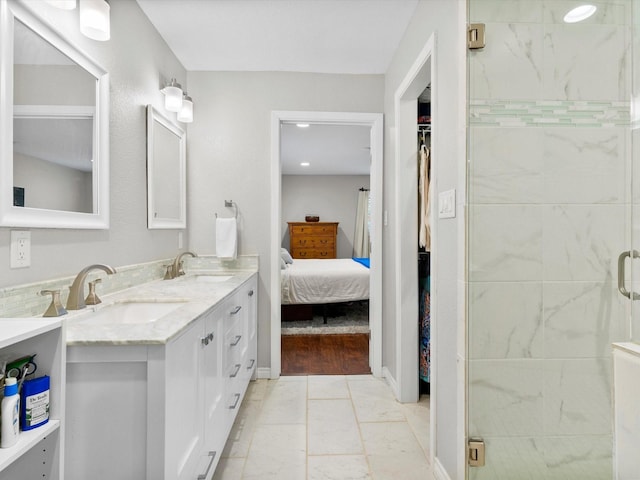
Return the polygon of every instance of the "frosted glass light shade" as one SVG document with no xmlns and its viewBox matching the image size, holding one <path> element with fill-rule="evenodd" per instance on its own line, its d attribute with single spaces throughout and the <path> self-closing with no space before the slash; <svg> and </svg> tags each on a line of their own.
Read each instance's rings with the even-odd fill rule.
<svg viewBox="0 0 640 480">
<path fill-rule="evenodd" d="M 67 10 L 72 10 L 76 8 L 76 0 L 45 0 L 46 2 L 47 3 L 57 8 Z"/>
<path fill-rule="evenodd" d="M 180 84 L 178 84 L 174 78 L 162 90 L 165 96 L 165 106 L 166 110 L 173 112 L 178 112 L 181 110 L 183 102 L 183 92 Z"/>
<path fill-rule="evenodd" d="M 190 96 L 185 95 L 183 99 L 182 106 L 180 110 L 177 115 L 177 120 L 184 123 L 189 123 L 193 122 L 193 102 Z"/>
<path fill-rule="evenodd" d="M 110 5 L 104 0 L 80 0 L 79 8 L 80 22 L 80 32 L 89 38 L 100 41 L 106 41 L 110 39 Z"/>
</svg>

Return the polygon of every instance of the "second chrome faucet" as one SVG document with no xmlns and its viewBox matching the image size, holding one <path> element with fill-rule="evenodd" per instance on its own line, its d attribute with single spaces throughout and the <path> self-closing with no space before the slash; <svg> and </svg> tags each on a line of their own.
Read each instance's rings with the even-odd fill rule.
<svg viewBox="0 0 640 480">
<path fill-rule="evenodd" d="M 183 263 L 182 259 L 185 255 L 189 255 L 194 258 L 198 256 L 194 253 L 189 251 L 185 251 L 177 255 L 172 264 L 164 266 L 168 269 L 167 270 L 164 279 L 173 279 L 183 275 L 186 275 L 182 268 Z"/>
</svg>

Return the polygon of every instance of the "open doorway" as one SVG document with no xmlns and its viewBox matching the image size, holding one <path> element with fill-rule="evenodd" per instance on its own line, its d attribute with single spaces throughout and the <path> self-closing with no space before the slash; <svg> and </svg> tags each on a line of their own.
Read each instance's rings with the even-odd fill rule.
<svg viewBox="0 0 640 480">
<path fill-rule="evenodd" d="M 382 161 L 382 114 L 372 114 L 333 112 L 272 112 L 272 152 L 271 156 L 272 210 L 273 223 L 271 233 L 272 254 L 271 259 L 271 296 L 272 300 L 271 311 L 272 326 L 271 331 L 271 377 L 276 378 L 282 373 L 281 340 L 281 310 L 282 298 L 280 265 L 284 231 L 283 224 L 291 219 L 283 218 L 282 207 L 282 175 L 283 171 L 281 163 L 283 130 L 292 125 L 303 123 L 320 126 L 343 126 L 364 127 L 369 138 L 368 145 L 370 152 L 370 169 L 369 188 L 371 197 L 370 216 L 370 240 L 371 246 L 369 276 L 369 298 L 368 302 L 370 334 L 368 363 L 373 375 L 381 376 L 381 329 L 381 237 Z M 340 238 L 336 237 L 336 248 L 340 247 Z M 341 256 L 352 256 L 345 255 L 344 248 Z M 315 212 L 304 212 L 309 215 Z M 324 315 L 331 315 L 325 311 Z"/>
</svg>

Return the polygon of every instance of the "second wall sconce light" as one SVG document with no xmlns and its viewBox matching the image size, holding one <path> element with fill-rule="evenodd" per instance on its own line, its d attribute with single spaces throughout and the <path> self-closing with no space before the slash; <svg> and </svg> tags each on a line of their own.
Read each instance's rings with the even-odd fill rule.
<svg viewBox="0 0 640 480">
<path fill-rule="evenodd" d="M 177 82 L 175 78 L 172 78 L 161 91 L 165 96 L 165 109 L 172 112 L 177 112 L 177 120 L 184 123 L 191 123 L 193 120 L 193 99 L 184 92 L 183 91 L 181 85 Z"/>
<path fill-rule="evenodd" d="M 107 0 L 79 0 L 79 7 L 80 29 L 81 33 L 87 37 L 99 41 L 108 41 L 110 38 L 110 6 Z M 76 0 L 46 0 L 47 3 L 57 8 L 65 10 L 73 10 L 76 6 Z"/>
</svg>

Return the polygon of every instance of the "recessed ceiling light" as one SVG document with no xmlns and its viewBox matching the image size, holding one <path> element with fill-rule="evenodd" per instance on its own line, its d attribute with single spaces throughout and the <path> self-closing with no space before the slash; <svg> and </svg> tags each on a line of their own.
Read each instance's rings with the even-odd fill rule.
<svg viewBox="0 0 640 480">
<path fill-rule="evenodd" d="M 301 161 L 300 166 L 306 167 L 310 166 L 310 163 L 308 162 L 302 162 Z"/>
<path fill-rule="evenodd" d="M 308 123 L 297 123 L 296 126 L 300 128 L 306 128 L 310 126 L 310 124 Z"/>
<path fill-rule="evenodd" d="M 564 23 L 576 23 L 584 20 L 592 16 L 596 11 L 597 7 L 593 5 L 582 5 L 573 9 L 566 14 L 564 18 Z"/>
</svg>

